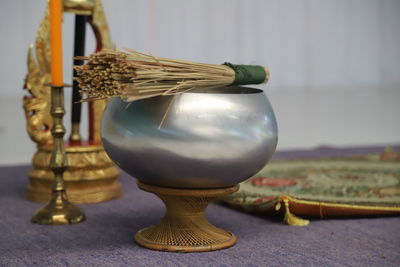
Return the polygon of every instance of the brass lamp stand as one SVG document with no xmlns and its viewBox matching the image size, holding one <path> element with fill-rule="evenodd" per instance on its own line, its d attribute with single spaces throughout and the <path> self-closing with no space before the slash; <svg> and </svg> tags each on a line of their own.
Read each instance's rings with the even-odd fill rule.
<svg viewBox="0 0 400 267">
<path fill-rule="evenodd" d="M 55 177 L 50 200 L 46 206 L 36 211 L 35 215 L 31 218 L 33 223 L 52 225 L 79 223 L 85 220 L 85 216 L 80 208 L 70 203 L 67 198 L 63 175 L 64 172 L 67 167 L 67 159 L 65 151 L 63 138 L 65 133 L 65 129 L 62 122 L 65 113 L 64 106 L 64 96 L 63 87 L 57 86 L 52 86 L 51 91 L 51 113 L 53 120 L 53 125 L 51 131 L 54 141 L 54 145 L 49 166 L 54 173 Z"/>
<path fill-rule="evenodd" d="M 51 86 L 51 115 L 53 118 L 53 126 L 51 129 L 51 134 L 54 140 L 54 146 L 52 154 L 51 154 L 50 167 L 54 174 L 54 182 L 50 200 L 48 204 L 42 208 L 38 210 L 32 218 L 32 223 L 45 224 L 59 224 L 78 223 L 85 220 L 85 216 L 80 208 L 70 203 L 65 192 L 65 188 L 63 176 L 64 172 L 67 167 L 67 159 L 64 148 L 64 142 L 63 138 L 65 133 L 65 129 L 62 120 L 64 116 L 64 88 L 61 86 Z"/>
</svg>

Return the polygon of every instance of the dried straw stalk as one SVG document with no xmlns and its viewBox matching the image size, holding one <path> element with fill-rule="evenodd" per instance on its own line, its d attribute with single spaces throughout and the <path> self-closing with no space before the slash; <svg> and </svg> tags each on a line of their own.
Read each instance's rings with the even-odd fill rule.
<svg viewBox="0 0 400 267">
<path fill-rule="evenodd" d="M 127 49 L 128 53 L 111 50 L 105 50 L 93 54 L 88 57 L 78 57 L 82 60 L 88 60 L 87 65 L 75 66 L 78 76 L 76 79 L 82 89 L 81 92 L 88 96 L 82 101 L 88 101 L 113 97 L 117 96 L 128 102 L 160 95 L 173 95 L 181 93 L 197 88 L 210 88 L 230 85 L 235 81 L 236 71 L 229 66 L 198 63 L 188 61 L 160 58 Z M 264 83 L 268 78 L 268 70 L 265 69 L 266 76 Z"/>
</svg>

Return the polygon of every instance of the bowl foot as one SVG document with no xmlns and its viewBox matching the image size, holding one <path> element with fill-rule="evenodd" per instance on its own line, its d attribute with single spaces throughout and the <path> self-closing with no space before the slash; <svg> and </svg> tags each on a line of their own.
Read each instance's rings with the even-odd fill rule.
<svg viewBox="0 0 400 267">
<path fill-rule="evenodd" d="M 233 246 L 237 240 L 236 236 L 232 233 L 216 227 L 209 223 L 204 214 L 205 210 L 210 202 L 221 196 L 232 193 L 238 190 L 238 185 L 229 188 L 213 189 L 179 189 L 167 188 L 149 185 L 138 182 L 138 186 L 143 190 L 156 194 L 164 203 L 167 209 L 165 217 L 156 225 L 140 230 L 135 235 L 135 241 L 140 245 L 150 249 L 175 252 L 197 252 L 217 250 Z"/>
</svg>

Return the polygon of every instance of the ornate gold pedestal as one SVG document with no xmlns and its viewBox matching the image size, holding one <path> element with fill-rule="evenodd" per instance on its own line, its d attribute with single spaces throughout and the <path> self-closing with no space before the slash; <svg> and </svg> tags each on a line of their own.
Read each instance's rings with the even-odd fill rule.
<svg viewBox="0 0 400 267">
<path fill-rule="evenodd" d="M 135 241 L 142 246 L 150 249 L 175 252 L 197 252 L 217 250 L 230 247 L 235 244 L 237 239 L 234 234 L 225 230 L 216 227 L 209 223 L 204 214 L 205 210 L 210 202 L 214 200 L 218 197 L 232 193 L 239 189 L 238 185 L 230 188 L 212 189 L 204 189 L 200 190 L 194 189 L 178 189 L 159 187 L 138 182 L 138 187 L 146 191 L 156 194 L 164 203 L 167 209 L 165 217 L 156 225 L 138 231 L 135 235 Z"/>
<path fill-rule="evenodd" d="M 69 164 L 64 174 L 64 178 L 66 185 L 69 200 L 74 203 L 95 203 L 109 200 L 117 198 L 122 194 L 121 186 L 118 180 L 119 171 L 106 154 L 102 146 L 71 146 L 65 148 Z M 33 158 L 33 168 L 29 173 L 30 184 L 27 189 L 27 199 L 36 202 L 47 202 L 50 198 L 51 188 L 54 180 L 54 174 L 49 166 L 52 149 L 51 145 L 38 149 Z"/>
</svg>

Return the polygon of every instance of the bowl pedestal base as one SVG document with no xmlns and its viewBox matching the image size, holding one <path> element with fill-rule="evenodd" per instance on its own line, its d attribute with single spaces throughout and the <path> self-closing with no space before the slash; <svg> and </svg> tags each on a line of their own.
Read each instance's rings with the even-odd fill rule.
<svg viewBox="0 0 400 267">
<path fill-rule="evenodd" d="M 157 224 L 141 230 L 135 234 L 135 241 L 140 245 L 146 248 L 156 250 L 176 252 L 196 252 L 217 250 L 233 246 L 237 240 L 236 236 L 232 233 L 216 227 L 209 223 L 204 214 L 205 210 L 210 202 L 214 200 L 218 197 L 232 193 L 239 189 L 238 185 L 226 188 L 210 189 L 178 189 L 155 186 L 142 183 L 138 181 L 138 187 L 143 190 L 156 194 L 164 203 L 166 207 L 166 213 L 163 219 Z"/>
</svg>

